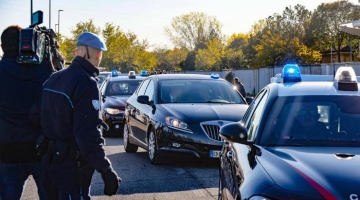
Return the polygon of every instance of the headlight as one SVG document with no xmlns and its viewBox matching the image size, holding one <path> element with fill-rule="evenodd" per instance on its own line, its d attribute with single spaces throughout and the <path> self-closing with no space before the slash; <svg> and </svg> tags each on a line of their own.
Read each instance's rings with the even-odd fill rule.
<svg viewBox="0 0 360 200">
<path fill-rule="evenodd" d="M 258 196 L 253 196 L 248 200 L 272 200 L 274 199 L 266 198 L 268 197 Z"/>
<path fill-rule="evenodd" d="M 112 115 L 115 115 L 120 113 L 124 111 L 121 110 L 112 108 L 105 108 L 105 112 Z"/>
<path fill-rule="evenodd" d="M 187 132 L 192 132 L 189 128 L 189 126 L 185 123 L 181 121 L 174 117 L 166 117 L 165 120 L 167 125 L 173 128 L 179 129 Z"/>
</svg>

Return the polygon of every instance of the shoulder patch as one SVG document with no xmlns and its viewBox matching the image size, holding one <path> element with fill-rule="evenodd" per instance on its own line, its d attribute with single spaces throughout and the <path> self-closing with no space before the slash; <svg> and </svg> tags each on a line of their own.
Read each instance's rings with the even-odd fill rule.
<svg viewBox="0 0 360 200">
<path fill-rule="evenodd" d="M 92 100 L 92 104 L 95 110 L 99 110 L 100 106 L 100 104 L 99 100 Z"/>
</svg>

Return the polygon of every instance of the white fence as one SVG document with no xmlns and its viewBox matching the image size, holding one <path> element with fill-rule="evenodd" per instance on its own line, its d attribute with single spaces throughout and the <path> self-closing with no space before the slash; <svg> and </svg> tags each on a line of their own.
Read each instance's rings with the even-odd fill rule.
<svg viewBox="0 0 360 200">
<path fill-rule="evenodd" d="M 234 76 L 238 77 L 241 82 L 243 83 L 247 93 L 254 95 L 258 93 L 263 87 L 270 83 L 270 78 L 277 74 L 282 72 L 283 66 L 273 66 L 271 67 L 267 67 L 254 70 L 245 69 L 243 70 L 232 70 Z M 323 64 L 314 66 L 299 66 L 302 74 L 327 75 L 333 75 L 339 67 L 344 66 L 352 66 L 356 74 L 360 77 L 360 62 L 353 62 L 351 63 L 335 63 Z M 186 71 L 181 73 L 192 74 L 208 74 L 217 73 L 221 78 L 225 78 L 228 71 Z"/>
</svg>

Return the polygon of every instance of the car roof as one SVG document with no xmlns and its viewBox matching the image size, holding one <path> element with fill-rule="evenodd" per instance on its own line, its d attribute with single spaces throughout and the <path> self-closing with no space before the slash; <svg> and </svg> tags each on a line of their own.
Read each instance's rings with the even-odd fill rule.
<svg viewBox="0 0 360 200">
<path fill-rule="evenodd" d="M 158 79 L 161 80 L 178 79 L 182 79 L 186 80 L 187 78 L 188 80 L 195 79 L 200 79 L 204 80 L 209 79 L 214 79 L 216 78 L 211 78 L 211 75 L 197 74 L 158 74 L 154 75 L 151 75 L 152 77 L 154 76 Z M 219 78 L 216 79 L 220 80 L 224 80 L 225 79 Z"/>
<path fill-rule="evenodd" d="M 299 96 L 318 95 L 360 95 L 360 91 L 345 91 L 337 90 L 334 85 L 333 82 L 297 82 L 299 83 L 287 84 L 278 84 L 278 96 Z M 358 83 L 358 88 L 360 88 L 360 86 Z M 275 84 L 277 83 L 273 83 L 271 84 Z"/>
<path fill-rule="evenodd" d="M 339 95 L 343 95 L 360 96 L 360 90 L 359 92 L 360 84 L 360 77 L 356 75 L 350 67 L 342 67 L 342 69 L 339 68 L 339 73 L 337 72 L 335 76 L 331 75 L 300 75 L 301 78 L 295 81 L 284 82 L 282 78 L 283 75 L 279 74 L 271 78 L 271 82 L 268 86 L 277 88 L 277 96 L 302 96 L 325 95 L 330 96 Z M 341 80 L 339 78 L 340 73 L 346 71 L 351 74 L 352 79 L 351 81 Z M 339 84 L 343 85 L 341 90 Z M 351 87 L 347 87 L 351 85 Z"/>
<path fill-rule="evenodd" d="M 136 75 L 136 78 L 129 78 L 129 76 L 127 75 L 120 75 L 116 76 L 113 76 L 115 77 L 110 76 L 106 78 L 110 79 L 110 81 L 125 80 L 135 80 L 133 81 L 138 80 L 142 80 L 146 78 L 146 76 L 140 76 Z"/>
</svg>

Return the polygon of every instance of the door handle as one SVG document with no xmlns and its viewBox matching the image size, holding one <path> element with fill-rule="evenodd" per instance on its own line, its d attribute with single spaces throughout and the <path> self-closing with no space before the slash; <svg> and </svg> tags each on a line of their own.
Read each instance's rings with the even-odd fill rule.
<svg viewBox="0 0 360 200">
<path fill-rule="evenodd" d="M 226 154 L 227 158 L 232 160 L 234 158 L 234 154 L 233 151 L 228 151 Z"/>
</svg>

